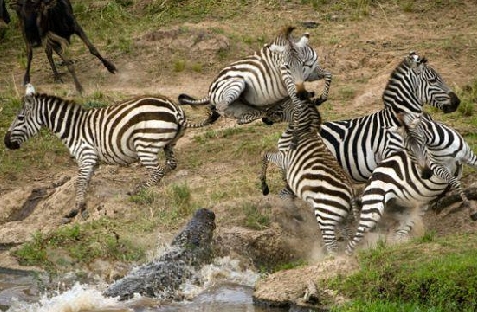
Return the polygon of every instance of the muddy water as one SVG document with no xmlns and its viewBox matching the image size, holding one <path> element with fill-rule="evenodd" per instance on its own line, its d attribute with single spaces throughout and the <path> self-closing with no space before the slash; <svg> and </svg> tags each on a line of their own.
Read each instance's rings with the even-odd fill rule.
<svg viewBox="0 0 477 312">
<path fill-rule="evenodd" d="M 241 268 L 240 263 L 228 258 L 216 259 L 213 264 L 205 267 L 199 272 L 204 282 L 201 286 L 183 284 L 182 291 L 186 300 L 167 304 L 153 299 L 137 296 L 131 300 L 121 301 L 115 298 L 106 298 L 101 295 L 106 285 L 84 285 L 76 284 L 67 291 L 41 294 L 37 290 L 37 280 L 33 275 L 14 272 L 0 272 L 0 307 L 2 311 L 15 312 L 159 312 L 187 311 L 226 312 L 280 312 L 284 309 L 273 309 L 254 305 L 252 300 L 253 286 L 259 277 L 257 273 Z"/>
</svg>

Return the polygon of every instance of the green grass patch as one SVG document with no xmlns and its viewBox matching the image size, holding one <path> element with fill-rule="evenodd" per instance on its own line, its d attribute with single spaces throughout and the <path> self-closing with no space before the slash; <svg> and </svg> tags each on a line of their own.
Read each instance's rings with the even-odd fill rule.
<svg viewBox="0 0 477 312">
<path fill-rule="evenodd" d="M 375 249 L 360 253 L 359 260 L 361 267 L 359 272 L 347 277 L 338 277 L 331 282 L 329 286 L 357 302 L 372 302 L 391 303 L 406 302 L 420 307 L 426 310 L 439 311 L 474 311 L 477 306 L 477 250 L 477 239 L 470 235 L 457 235 L 444 238 L 432 238 L 431 242 L 427 242 L 428 239 L 414 241 L 408 244 L 390 247 L 382 246 Z M 344 311 L 361 311 L 349 309 Z M 392 309 L 388 311 L 404 311 Z"/>
<path fill-rule="evenodd" d="M 245 218 L 244 222 L 244 226 L 253 229 L 260 230 L 266 228 L 270 225 L 270 208 L 260 207 L 252 203 L 243 203 L 241 209 L 242 207 L 243 214 Z"/>
<path fill-rule="evenodd" d="M 144 251 L 133 242 L 120 237 L 112 228 L 112 224 L 106 219 L 79 224 L 65 225 L 47 234 L 43 234 L 40 232 L 33 233 L 31 241 L 25 243 L 12 253 L 18 260 L 21 265 L 29 265 L 40 266 L 52 270 L 66 264 L 86 264 L 98 258 L 105 259 L 112 261 L 116 260 L 123 261 L 136 261 L 144 257 Z M 54 253 L 50 252 L 55 249 Z"/>
</svg>

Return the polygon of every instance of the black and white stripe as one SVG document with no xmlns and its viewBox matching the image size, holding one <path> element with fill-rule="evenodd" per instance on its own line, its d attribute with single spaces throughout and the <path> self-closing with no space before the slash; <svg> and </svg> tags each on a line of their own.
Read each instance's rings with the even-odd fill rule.
<svg viewBox="0 0 477 312">
<path fill-rule="evenodd" d="M 280 35 L 276 37 L 272 43 L 268 44 L 251 56 L 235 62 L 224 68 L 210 86 L 208 96 L 202 99 L 197 100 L 185 94 L 179 95 L 179 104 L 202 105 L 209 104 L 216 109 L 221 115 L 237 119 L 237 124 L 245 124 L 265 116 L 265 109 L 275 105 L 279 101 L 289 97 L 295 106 L 301 104 L 295 94 L 295 85 L 307 81 L 325 79 L 325 87 L 320 97 L 324 102 L 327 98 L 332 77 L 330 73 L 319 66 L 317 54 L 313 48 L 308 45 L 309 34 L 304 34 L 298 42 L 291 37 L 292 26 L 284 29 Z"/>
<path fill-rule="evenodd" d="M 450 127 L 438 122 L 433 121 L 428 114 L 416 113 L 402 113 L 397 116 L 404 122 L 404 131 L 400 131 L 404 138 L 405 149 L 397 152 L 380 163 L 371 176 L 363 192 L 362 199 L 362 208 L 357 231 L 353 239 L 348 244 L 347 253 L 351 254 L 356 246 L 368 231 L 373 228 L 381 218 L 388 205 L 394 204 L 404 208 L 425 210 L 429 203 L 439 198 L 450 185 L 461 190 L 460 181 L 462 174 L 462 164 L 467 164 L 477 168 L 477 158 L 473 151 L 458 132 Z M 408 218 L 403 221 L 396 234 L 399 240 L 407 239 L 414 223 L 412 219 Z M 463 198 L 464 206 L 468 206 L 472 219 L 476 220 L 477 216 L 475 209 L 471 209 L 469 202 Z M 429 177 L 422 169 L 429 168 L 433 174 Z"/>
<path fill-rule="evenodd" d="M 79 104 L 50 95 L 37 93 L 28 93 L 23 99 L 23 107 L 5 135 L 4 142 L 9 149 L 17 149 L 26 141 L 33 136 L 43 127 L 50 129 L 68 148 L 70 153 L 77 161 L 79 168 L 78 178 L 76 182 L 76 207 L 66 216 L 70 218 L 86 208 L 85 193 L 95 165 L 100 162 L 112 164 L 127 164 L 139 161 L 149 171 L 149 179 L 141 187 L 148 187 L 158 183 L 165 173 L 176 168 L 177 164 L 174 154 L 173 149 L 179 138 L 183 136 L 186 126 L 197 127 L 213 122 L 213 117 L 198 125 L 188 124 L 183 109 L 164 96 L 147 96 L 129 100 L 122 103 L 102 108 L 86 110 Z M 163 148 L 165 155 L 165 167 L 159 164 L 158 154 Z"/>
<path fill-rule="evenodd" d="M 385 130 L 398 124 L 396 114 L 400 112 L 421 112 L 423 104 L 427 103 L 446 112 L 452 112 L 456 110 L 460 102 L 456 95 L 445 83 L 437 71 L 428 65 L 425 58 L 421 58 L 412 51 L 393 71 L 383 93 L 384 109 L 364 117 L 346 120 L 326 122 L 322 125 L 320 134 L 326 144 L 341 165 L 354 181 L 365 183 L 379 163 L 394 151 L 402 149 L 402 139 L 397 135 Z"/>
<path fill-rule="evenodd" d="M 350 211 L 356 212 L 354 204 L 354 195 L 351 180 L 340 166 L 316 132 L 319 131 L 321 120 L 320 115 L 315 106 L 315 102 L 309 99 L 302 99 L 298 125 L 295 129 L 298 139 L 296 148 L 263 153 L 262 162 L 262 172 L 261 177 L 263 194 L 267 195 L 269 190 L 266 180 L 266 174 L 269 162 L 274 163 L 282 169 L 290 191 L 313 207 L 316 218 L 320 227 L 323 239 L 329 253 L 334 253 L 338 249 L 335 231 L 338 224 L 345 222 L 351 216 Z M 295 130 L 290 127 L 283 133 L 291 133 Z M 302 96 L 301 91 L 296 96 Z"/>
</svg>

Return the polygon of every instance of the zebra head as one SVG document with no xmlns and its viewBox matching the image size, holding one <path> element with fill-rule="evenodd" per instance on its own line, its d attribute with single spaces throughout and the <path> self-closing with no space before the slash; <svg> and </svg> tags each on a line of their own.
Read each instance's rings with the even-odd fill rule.
<svg viewBox="0 0 477 312">
<path fill-rule="evenodd" d="M 430 158 L 429 160 L 427 145 L 429 140 L 427 136 L 424 121 L 431 119 L 428 114 L 420 112 L 402 112 L 397 114 L 398 119 L 401 124 L 397 132 L 403 137 L 404 148 L 408 153 L 412 161 L 419 167 L 422 172 L 422 177 L 427 179 L 431 177 L 433 173 L 429 166 Z"/>
<path fill-rule="evenodd" d="M 296 84 L 296 94 L 301 103 L 299 110 L 299 114 L 298 121 L 299 127 L 303 126 L 316 132 L 320 132 L 322 122 L 321 115 L 317 108 L 322 102 L 319 98 L 317 99 L 314 98 L 315 95 L 314 92 L 310 92 L 305 89 L 303 84 Z"/>
<path fill-rule="evenodd" d="M 36 134 L 40 129 L 42 125 L 41 121 L 37 118 L 37 111 L 36 107 L 37 95 L 36 93 L 28 93 L 28 89 L 26 94 L 23 99 L 23 106 L 21 110 L 18 114 L 15 119 L 12 123 L 4 137 L 4 142 L 5 146 L 9 149 L 15 150 L 20 148 L 21 144 L 28 140 L 28 139 Z"/>
<path fill-rule="evenodd" d="M 460 104 L 460 100 L 455 93 L 449 88 L 440 75 L 435 69 L 427 65 L 427 59 L 419 57 L 415 52 L 411 52 L 405 61 L 405 62 L 409 68 L 409 80 L 421 105 L 426 103 L 431 105 L 440 109 L 445 113 L 454 112 Z"/>
<path fill-rule="evenodd" d="M 284 60 L 289 66 L 292 75 L 295 82 L 299 83 L 303 81 L 312 81 L 322 79 L 323 77 L 322 71 L 318 63 L 318 55 L 314 49 L 308 45 L 309 37 L 309 33 L 304 33 L 300 39 L 296 41 L 293 37 L 292 34 L 294 27 L 287 27 L 282 29 L 279 35 L 267 47 L 273 52 L 280 53 L 284 56 Z"/>
</svg>

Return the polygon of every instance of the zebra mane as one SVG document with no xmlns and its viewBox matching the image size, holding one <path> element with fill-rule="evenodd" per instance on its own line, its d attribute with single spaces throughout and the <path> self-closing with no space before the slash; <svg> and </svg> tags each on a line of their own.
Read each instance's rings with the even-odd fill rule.
<svg viewBox="0 0 477 312">
<path fill-rule="evenodd" d="M 46 100 L 50 102 L 54 102 L 55 104 L 64 105 L 72 105 L 81 107 L 81 109 L 85 109 L 81 105 L 70 99 L 64 99 L 54 95 L 50 95 L 45 93 L 42 93 L 37 92 L 24 96 L 26 97 L 30 97 L 35 98 L 38 100 Z"/>
<path fill-rule="evenodd" d="M 288 48 L 293 47 L 293 42 L 291 34 L 295 28 L 295 27 L 290 26 L 286 26 L 281 29 L 279 33 L 275 38 L 270 44 L 266 45 L 270 50 L 270 51 L 278 53 L 282 53 Z"/>
<path fill-rule="evenodd" d="M 420 58 L 415 52 L 412 52 L 402 60 L 395 68 L 390 74 L 390 78 L 387 83 L 385 87 L 385 91 L 383 94 L 383 100 L 386 95 L 386 90 L 388 90 L 390 86 L 394 83 L 394 79 L 400 80 L 399 76 L 404 75 L 412 69 L 415 68 L 421 64 L 426 64 L 428 59 L 424 58 Z"/>
</svg>

